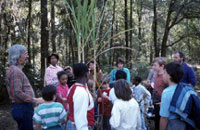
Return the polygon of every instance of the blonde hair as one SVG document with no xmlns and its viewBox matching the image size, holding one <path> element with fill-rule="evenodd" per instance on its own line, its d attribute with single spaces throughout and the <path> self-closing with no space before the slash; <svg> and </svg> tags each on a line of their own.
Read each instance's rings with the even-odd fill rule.
<svg viewBox="0 0 200 130">
<path fill-rule="evenodd" d="M 94 99 L 95 96 L 95 90 L 94 85 L 94 81 L 89 79 L 87 83 L 88 89 Z"/>
</svg>

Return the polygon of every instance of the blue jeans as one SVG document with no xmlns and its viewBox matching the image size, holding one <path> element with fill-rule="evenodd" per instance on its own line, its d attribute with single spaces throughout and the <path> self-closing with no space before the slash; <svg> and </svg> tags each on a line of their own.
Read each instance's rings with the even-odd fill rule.
<svg viewBox="0 0 200 130">
<path fill-rule="evenodd" d="M 18 126 L 18 130 L 34 130 L 33 127 L 33 120 L 32 120 L 34 112 L 33 105 L 34 104 L 12 104 L 12 115 L 15 121 L 17 122 Z"/>
<path fill-rule="evenodd" d="M 73 121 L 69 120 L 68 119 L 67 126 L 67 130 L 77 130 L 75 124 L 71 122 Z M 88 126 L 88 130 L 93 130 L 93 126 Z"/>
</svg>

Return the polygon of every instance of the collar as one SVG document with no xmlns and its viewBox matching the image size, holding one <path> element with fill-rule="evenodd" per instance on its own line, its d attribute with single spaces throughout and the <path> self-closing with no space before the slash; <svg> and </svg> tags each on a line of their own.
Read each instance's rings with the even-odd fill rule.
<svg viewBox="0 0 200 130">
<path fill-rule="evenodd" d="M 50 66 L 48 67 L 53 68 L 57 68 L 59 66 L 55 65 L 57 66 L 54 66 L 50 64 Z"/>
</svg>

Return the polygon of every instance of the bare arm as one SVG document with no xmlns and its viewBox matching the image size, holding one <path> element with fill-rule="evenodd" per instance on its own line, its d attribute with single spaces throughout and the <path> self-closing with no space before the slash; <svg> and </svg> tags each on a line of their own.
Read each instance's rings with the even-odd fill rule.
<svg viewBox="0 0 200 130">
<path fill-rule="evenodd" d="M 36 124 L 36 130 L 41 130 L 41 124 L 37 123 Z"/>
<path fill-rule="evenodd" d="M 168 118 L 164 117 L 161 117 L 160 120 L 160 130 L 165 130 L 168 122 Z"/>
<path fill-rule="evenodd" d="M 62 95 L 60 94 L 59 93 L 58 98 L 64 102 L 68 101 L 67 100 L 67 98 L 62 98 Z"/>
</svg>

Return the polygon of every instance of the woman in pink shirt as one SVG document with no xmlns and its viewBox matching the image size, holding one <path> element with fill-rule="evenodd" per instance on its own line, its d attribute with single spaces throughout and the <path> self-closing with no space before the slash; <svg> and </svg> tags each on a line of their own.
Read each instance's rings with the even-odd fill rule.
<svg viewBox="0 0 200 130">
<path fill-rule="evenodd" d="M 59 66 L 57 65 L 59 58 L 60 57 L 56 54 L 51 54 L 48 59 L 48 60 L 50 64 L 51 65 L 47 68 L 46 68 L 44 80 L 45 80 L 45 85 L 52 85 L 56 87 L 59 85 L 59 80 L 58 82 L 57 74 L 58 72 L 64 70 Z"/>
<path fill-rule="evenodd" d="M 60 83 L 57 88 L 57 102 L 60 102 L 62 104 L 65 109 L 66 111 L 67 109 L 67 102 L 66 104 L 67 100 L 67 94 L 69 89 L 67 83 L 67 77 L 68 79 L 67 74 L 65 71 L 61 71 L 57 73 L 57 76 Z"/>
</svg>

